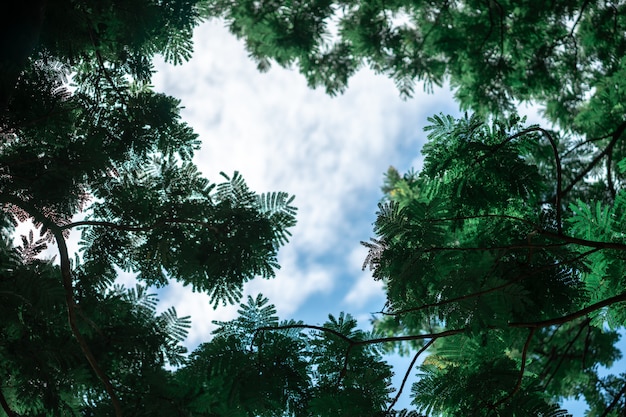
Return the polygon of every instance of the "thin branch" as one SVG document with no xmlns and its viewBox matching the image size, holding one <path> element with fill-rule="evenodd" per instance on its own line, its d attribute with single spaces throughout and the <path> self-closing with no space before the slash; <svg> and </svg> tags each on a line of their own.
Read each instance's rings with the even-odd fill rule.
<svg viewBox="0 0 626 417">
<path fill-rule="evenodd" d="M 68 319 L 70 327 L 84 354 L 91 367 L 104 385 L 107 392 L 111 399 L 117 417 L 121 417 L 122 413 L 121 406 L 114 389 L 107 375 L 101 368 L 78 327 L 76 316 L 76 305 L 73 296 L 73 291 L 72 277 L 69 254 L 63 234 L 59 227 L 51 227 L 50 229 L 56 240 L 60 257 L 61 270 L 67 307 Z"/>
<path fill-rule="evenodd" d="M 473 293 L 460 296 L 434 303 L 424 304 L 419 306 L 391 312 L 381 312 L 383 315 L 396 316 L 412 312 L 420 311 L 429 308 L 442 306 L 456 302 L 462 301 L 491 293 L 505 288 L 526 278 L 534 276 L 537 273 L 565 264 L 574 262 L 600 250 L 599 248 L 594 248 L 575 257 L 558 264 L 553 264 L 545 265 L 532 271 L 530 274 L 521 274 L 503 284 Z"/>
<path fill-rule="evenodd" d="M 600 417 L 607 417 L 608 415 L 617 404 L 622 396 L 626 393 L 626 385 L 625 383 L 623 387 L 620 391 L 614 398 L 610 405 L 605 409 L 603 413 Z"/>
<path fill-rule="evenodd" d="M 291 325 L 271 326 L 266 326 L 260 327 L 255 330 L 255 335 L 260 332 L 269 331 L 296 329 L 317 330 L 323 332 L 332 334 L 349 344 L 352 345 L 356 344 L 354 340 L 336 330 L 320 326 L 313 325 L 299 324 L 289 324 Z"/>
<path fill-rule="evenodd" d="M 610 152 L 612 152 L 613 148 L 622 135 L 626 129 L 626 122 L 624 122 L 611 134 L 612 138 L 603 151 L 598 154 L 587 166 L 587 167 L 580 172 L 571 182 L 566 188 L 562 190 L 563 196 L 573 189 L 575 185 L 587 175 L 597 164 L 600 160 Z"/>
<path fill-rule="evenodd" d="M 100 52 L 98 43 L 95 39 L 93 29 L 88 30 L 91 42 L 94 48 L 97 60 L 100 68 L 104 75 L 106 79 L 114 90 L 120 101 L 128 109 L 128 104 L 124 96 L 120 91 L 108 72 L 104 64 L 104 60 Z M 87 17 L 88 21 L 90 19 Z"/>
<path fill-rule="evenodd" d="M 544 230 L 538 230 L 537 232 L 541 235 L 560 240 L 569 244 L 574 244 L 582 246 L 600 249 L 610 249 L 622 251 L 626 251 L 626 244 L 614 242 L 607 242 L 595 241 L 579 238 L 574 237 L 561 234 L 557 234 Z"/>
<path fill-rule="evenodd" d="M 580 22 L 583 15 L 585 9 L 590 2 L 589 0 L 586 0 L 581 7 L 580 12 L 570 31 L 569 36 L 569 37 L 573 37 L 574 32 L 576 27 L 579 23 Z"/>
<path fill-rule="evenodd" d="M 539 226 L 538 225 L 524 218 L 510 215 L 500 214 L 481 214 L 477 215 L 460 216 L 450 217 L 446 217 L 434 219 L 428 219 L 429 221 L 434 222 L 439 222 L 456 221 L 478 219 L 487 218 L 491 218 L 511 220 L 518 221 L 526 224 L 535 229 Z"/>
<path fill-rule="evenodd" d="M 531 328 L 523 348 L 522 353 L 522 360 L 519 373 L 517 382 L 513 390 L 506 396 L 500 400 L 493 404 L 493 410 L 511 399 L 521 388 L 527 360 L 528 348 L 536 330 L 536 328 Z"/>
<path fill-rule="evenodd" d="M 612 176 L 612 172 L 613 154 L 611 151 L 607 156 L 606 164 L 606 168 L 607 186 L 611 195 L 612 198 L 615 199 L 617 193 L 615 187 Z"/>
<path fill-rule="evenodd" d="M 55 224 L 35 207 L 31 204 L 11 195 L 0 194 L 0 202 L 4 202 L 12 204 L 22 209 L 31 215 L 36 221 L 41 222 L 42 226 L 50 231 L 56 240 L 60 258 L 60 266 L 65 296 L 69 326 L 84 355 L 91 367 L 103 384 L 107 393 L 111 399 L 115 412 L 116 417 L 122 417 L 121 405 L 118 399 L 114 389 L 107 375 L 101 368 L 78 327 L 76 316 L 76 304 L 74 299 L 71 266 L 68 250 L 62 228 Z"/>
<path fill-rule="evenodd" d="M 416 250 L 416 252 L 423 253 L 450 251 L 454 252 L 473 251 L 481 251 L 504 250 L 527 249 L 547 248 L 556 247 L 562 247 L 570 244 L 566 242 L 560 243 L 536 244 L 530 244 L 526 243 L 522 244 L 516 244 L 497 246 L 485 246 L 463 247 L 448 246 L 432 247 Z M 624 245 L 624 250 L 626 250 L 626 245 Z"/>
<path fill-rule="evenodd" d="M 552 372 L 550 376 L 543 385 L 545 389 L 555 376 L 558 371 L 566 358 L 570 350 L 573 346 L 576 341 L 580 336 L 585 328 L 587 328 L 591 320 L 592 319 L 588 318 L 582 322 L 579 327 L 580 327 L 574 338 L 571 339 L 566 346 L 564 351 L 558 355 L 561 357 L 557 365 Z"/>
<path fill-rule="evenodd" d="M 339 387 L 340 383 L 347 373 L 348 368 L 348 364 L 351 351 L 354 346 L 353 344 L 350 344 L 347 349 L 344 358 L 344 363 L 342 368 L 339 374 L 339 377 L 337 382 L 337 386 Z"/>
<path fill-rule="evenodd" d="M 412 370 L 419 356 L 429 348 L 438 338 L 433 338 L 425 344 L 415 355 L 412 360 L 405 374 L 401 384 L 395 397 L 387 409 L 387 413 L 390 413 L 392 409 L 395 405 L 399 399 L 406 384 Z"/>
<path fill-rule="evenodd" d="M 563 158 L 565 158 L 570 154 L 577 149 L 581 147 L 589 144 L 595 142 L 607 139 L 612 136 L 611 134 L 600 137 L 592 138 L 583 140 L 579 142 L 566 151 L 563 155 Z"/>
<path fill-rule="evenodd" d="M 395 342 L 421 340 L 445 337 L 456 335 L 465 332 L 465 329 L 453 329 L 435 333 L 428 333 L 424 334 L 400 336 L 376 338 L 365 340 L 355 340 L 333 329 L 315 325 L 297 324 L 289 324 L 291 325 L 273 326 L 268 326 L 260 327 L 255 330 L 255 334 L 259 332 L 295 329 L 315 330 L 335 335 L 350 345 L 357 346 Z"/>
<path fill-rule="evenodd" d="M 557 145 L 555 140 L 549 131 L 540 127 L 534 126 L 536 127 L 530 127 L 508 137 L 497 145 L 492 148 L 490 154 L 494 154 L 501 148 L 507 144 L 518 138 L 534 132 L 540 132 L 549 142 L 553 151 L 556 169 L 557 180 L 555 200 L 557 224 L 557 229 L 560 234 L 562 231 L 561 219 L 562 215 L 562 208 L 560 202 L 561 198 L 564 193 L 562 190 L 562 167 Z M 480 163 L 488 157 L 488 154 L 477 160 L 476 164 Z"/>
<path fill-rule="evenodd" d="M 89 226 L 104 227 L 116 230 L 134 232 L 140 232 L 151 231 L 165 225 L 176 224 L 196 225 L 204 227 L 213 231 L 219 234 L 219 229 L 212 224 L 211 223 L 192 219 L 187 219 L 165 218 L 167 219 L 162 219 L 149 226 L 138 226 L 126 225 L 105 221 L 96 221 L 86 220 L 75 222 L 60 226 L 60 230 L 64 230 L 82 226 Z"/>
<path fill-rule="evenodd" d="M 562 235 L 562 209 L 561 205 L 562 189 L 562 168 L 557 146 L 556 142 L 552 136 L 546 129 L 537 128 L 547 138 L 550 143 L 553 150 L 557 174 L 557 185 L 555 203 L 556 209 L 557 232 Z"/>
<path fill-rule="evenodd" d="M 517 322 L 509 323 L 507 327 L 514 328 L 541 328 L 566 323 L 587 315 L 602 308 L 618 303 L 626 301 L 626 292 L 622 292 L 622 293 L 591 305 L 573 313 L 560 317 L 541 321 L 531 322 Z"/>
</svg>

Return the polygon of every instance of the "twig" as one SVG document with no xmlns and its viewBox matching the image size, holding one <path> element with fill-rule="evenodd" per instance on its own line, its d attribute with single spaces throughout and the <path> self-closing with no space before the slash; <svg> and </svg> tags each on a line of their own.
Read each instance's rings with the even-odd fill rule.
<svg viewBox="0 0 626 417">
<path fill-rule="evenodd" d="M 255 333 L 266 331 L 272 331 L 292 329 L 301 329 L 316 330 L 332 334 L 343 340 L 350 345 L 356 346 L 387 343 L 392 342 L 409 341 L 429 339 L 445 337 L 451 336 L 463 333 L 467 329 L 453 329 L 435 333 L 429 333 L 414 335 L 387 337 L 377 338 L 365 340 L 354 340 L 347 336 L 333 329 L 327 328 L 321 326 L 301 324 L 289 324 L 291 325 L 273 326 L 265 326 L 256 329 Z"/>
<path fill-rule="evenodd" d="M 537 273 L 576 261 L 600 250 L 599 248 L 594 248 L 575 257 L 558 264 L 553 264 L 545 265 L 532 271 L 530 274 L 521 274 L 514 278 L 503 284 L 473 293 L 460 296 L 434 303 L 424 304 L 419 306 L 391 312 L 381 312 L 383 315 L 396 316 L 411 312 L 420 311 L 429 308 L 442 306 L 456 302 L 462 301 L 476 297 L 478 297 L 503 289 L 523 279 L 531 277 Z"/>
<path fill-rule="evenodd" d="M 101 368 L 78 327 L 76 317 L 76 305 L 73 296 L 73 288 L 70 261 L 67 246 L 61 229 L 52 225 L 50 229 L 56 240 L 60 257 L 61 270 L 65 292 L 68 317 L 69 324 L 73 334 L 79 344 L 84 355 L 92 368 L 105 387 L 105 389 L 110 397 L 117 417 L 123 416 L 120 404 L 114 389 L 107 375 Z"/>
<path fill-rule="evenodd" d="M 556 167 L 557 181 L 555 200 L 557 223 L 557 229 L 561 234 L 562 230 L 561 220 L 562 214 L 562 210 L 560 202 L 561 198 L 564 193 L 562 190 L 562 171 L 561 160 L 558 152 L 558 148 L 555 140 L 549 131 L 540 127 L 534 126 L 536 127 L 530 127 L 508 137 L 497 145 L 492 148 L 490 154 L 496 153 L 501 148 L 512 141 L 529 133 L 538 132 L 542 134 L 549 142 L 552 148 Z M 477 160 L 476 165 L 487 158 L 487 154 Z"/>
<path fill-rule="evenodd" d="M 147 226 L 137 226 L 118 224 L 113 222 L 103 221 L 96 221 L 86 220 L 75 222 L 60 226 L 61 231 L 82 226 L 89 226 L 104 227 L 116 230 L 135 232 L 139 232 L 150 231 L 162 226 L 172 224 L 179 224 L 196 225 L 204 227 L 213 231 L 219 234 L 219 229 L 212 224 L 211 223 L 192 219 L 185 219 L 167 218 L 158 221 L 151 225 Z"/>
<path fill-rule="evenodd" d="M 603 413 L 600 417 L 607 417 L 608 415 L 617 404 L 622 396 L 626 393 L 626 385 L 625 383 L 623 387 L 620 391 L 614 398 L 610 405 L 605 409 Z"/>
<path fill-rule="evenodd" d="M 598 154 L 587 166 L 587 167 L 580 172 L 571 182 L 566 188 L 562 190 L 562 195 L 564 195 L 571 191 L 576 184 L 587 175 L 600 160 L 610 152 L 626 129 L 626 122 L 624 122 L 611 134 L 612 138 L 603 151 Z"/>
<path fill-rule="evenodd" d="M 401 384 L 395 397 L 389 406 L 387 410 L 388 415 L 390 413 L 393 407 L 399 399 L 405 386 L 411 372 L 419 356 L 429 348 L 438 338 L 433 338 L 425 344 L 415 355 L 412 360 L 405 374 Z"/>
<path fill-rule="evenodd" d="M 542 328 L 565 323 L 572 321 L 578 318 L 583 317 L 595 311 L 614 304 L 626 301 L 626 292 L 623 292 L 617 295 L 601 301 L 575 312 L 561 317 L 541 321 L 531 322 L 517 322 L 509 323 L 507 327 L 514 328 Z"/>
<path fill-rule="evenodd" d="M 498 407 L 511 399 L 521 388 L 527 359 L 528 349 L 531 341 L 537 328 L 531 328 L 523 348 L 522 353 L 522 360 L 519 373 L 517 382 L 513 390 L 506 396 L 492 405 L 492 410 Z"/>
<path fill-rule="evenodd" d="M 626 244 L 614 242 L 607 242 L 595 241 L 579 238 L 574 237 L 561 234 L 562 235 L 557 234 L 544 230 L 538 230 L 537 232 L 541 235 L 560 240 L 569 244 L 574 244 L 587 247 L 602 249 L 610 249 L 622 251 L 626 251 Z"/>
<path fill-rule="evenodd" d="M 560 355 L 560 359 L 557 365 L 552 372 L 550 376 L 543 385 L 545 389 L 555 376 L 559 369 L 563 363 L 568 353 L 578 338 L 586 327 L 587 329 L 590 322 L 592 320 L 588 318 L 582 322 L 578 331 L 574 337 L 568 343 L 565 349 Z"/>
<path fill-rule="evenodd" d="M 60 258 L 60 266 L 65 296 L 69 326 L 84 355 L 91 367 L 103 384 L 107 393 L 111 399 L 115 412 L 116 417 L 123 417 L 121 406 L 114 389 L 107 375 L 101 368 L 78 327 L 76 316 L 76 306 L 73 293 L 74 293 L 72 279 L 71 265 L 68 250 L 62 228 L 54 223 L 42 213 L 33 205 L 18 198 L 10 195 L 0 194 L 0 202 L 4 202 L 12 204 L 20 208 L 28 213 L 37 221 L 50 231 L 56 240 Z"/>
</svg>

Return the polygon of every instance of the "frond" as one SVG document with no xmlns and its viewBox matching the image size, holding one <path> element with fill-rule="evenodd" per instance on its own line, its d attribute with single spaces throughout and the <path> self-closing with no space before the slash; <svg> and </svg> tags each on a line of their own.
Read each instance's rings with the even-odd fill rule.
<svg viewBox="0 0 626 417">
<path fill-rule="evenodd" d="M 191 327 L 191 321 L 190 316 L 178 317 L 174 307 L 170 307 L 157 316 L 157 322 L 159 326 L 168 336 L 172 341 L 181 342 L 185 340 Z"/>
<path fill-rule="evenodd" d="M 383 253 L 387 248 L 387 247 L 383 239 L 377 240 L 379 239 L 369 238 L 372 243 L 363 241 L 359 242 L 368 249 L 368 253 L 364 261 L 362 266 L 362 270 L 364 270 L 369 266 L 370 272 L 376 269 L 380 262 L 381 257 Z"/>
<path fill-rule="evenodd" d="M 273 226 L 275 233 L 275 239 L 278 245 L 282 245 L 286 243 L 291 235 L 289 228 L 295 226 L 296 222 L 295 216 L 297 211 L 297 207 L 290 205 L 296 197 L 284 192 L 272 192 L 259 195 L 257 203 L 261 214 L 268 217 Z"/>
<path fill-rule="evenodd" d="M 256 195 L 251 191 L 249 189 L 240 173 L 236 170 L 231 178 L 223 172 L 219 174 L 227 180 L 227 181 L 217 185 L 216 190 L 216 198 L 220 201 L 226 201 L 230 202 L 234 205 L 244 207 L 254 207 L 257 200 Z"/>
</svg>

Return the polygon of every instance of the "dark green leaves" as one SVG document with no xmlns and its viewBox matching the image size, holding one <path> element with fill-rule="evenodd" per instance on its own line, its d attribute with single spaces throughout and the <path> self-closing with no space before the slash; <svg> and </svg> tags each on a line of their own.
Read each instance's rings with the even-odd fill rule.
<svg viewBox="0 0 626 417">
<path fill-rule="evenodd" d="M 576 141 L 535 126 L 524 127 L 516 117 L 488 124 L 477 115 L 456 120 L 448 116 L 431 117 L 423 171 L 402 176 L 390 169 L 384 189 L 388 201 L 380 205 L 375 227 L 378 237 L 368 244 L 368 262 L 374 269 L 374 276 L 385 283 L 387 294 L 386 316 L 375 323 L 380 329 L 403 340 L 430 339 L 433 347 L 420 369 L 421 374 L 413 389 L 415 406 L 428 415 L 565 415 L 554 403 L 564 397 L 583 395 L 591 402 L 602 398 L 604 388 L 588 389 L 585 381 L 598 381 L 596 364 L 610 365 L 619 354 L 614 345 L 618 333 L 611 330 L 622 327 L 626 316 L 623 304 L 623 228 L 623 191 L 614 190 L 613 198 L 593 199 L 603 183 L 603 171 L 596 165 L 603 155 L 613 151 L 608 147 L 585 169 L 573 157 L 586 144 L 600 141 Z"/>
</svg>

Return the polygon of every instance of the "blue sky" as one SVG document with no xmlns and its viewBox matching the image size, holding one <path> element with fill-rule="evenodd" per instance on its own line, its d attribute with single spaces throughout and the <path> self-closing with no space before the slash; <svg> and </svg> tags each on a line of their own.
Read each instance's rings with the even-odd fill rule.
<svg viewBox="0 0 626 417">
<path fill-rule="evenodd" d="M 211 21 L 200 26 L 194 34 L 195 52 L 191 61 L 177 68 L 157 60 L 157 71 L 153 80 L 155 88 L 182 100 L 184 118 L 200 135 L 203 145 L 194 160 L 208 179 L 220 181 L 219 172 L 240 171 L 252 189 L 258 192 L 286 191 L 296 196 L 295 204 L 299 208 L 298 221 L 289 244 L 281 250 L 279 258 L 282 268 L 273 280 L 254 280 L 245 287 L 246 294 L 264 293 L 276 306 L 280 317 L 302 320 L 310 324 L 322 324 L 330 313 L 349 312 L 365 327 L 372 312 L 380 311 L 385 301 L 382 285 L 371 278 L 371 273 L 360 269 L 367 251 L 358 242 L 373 236 L 372 228 L 384 173 L 391 164 L 402 172 L 412 167 L 419 169 L 421 162 L 419 151 L 425 140 L 423 129 L 428 116 L 437 113 L 460 114 L 448 88 L 438 89 L 427 96 L 418 85 L 415 98 L 403 101 L 393 83 L 384 76 L 363 69 L 351 81 L 348 92 L 332 99 L 320 89 L 312 91 L 298 72 L 275 67 L 266 73 L 259 73 L 240 42 L 225 29 L 222 21 Z M 186 288 L 174 283 L 161 297 L 162 307 L 174 305 L 180 315 L 190 315 L 194 323 L 187 344 L 191 349 L 201 342 L 208 340 L 213 329 L 212 320 L 228 320 L 235 317 L 237 306 L 212 309 L 207 296 L 192 293 Z M 407 407 L 410 386 L 405 388 L 400 407 Z M 397 370 L 397 387 L 405 369 L 399 366 Z M 393 358 L 395 364 L 408 363 Z M 572 410 L 577 415 L 582 415 L 582 410 Z"/>
<path fill-rule="evenodd" d="M 200 26 L 195 33 L 195 51 L 193 60 L 179 67 L 159 63 L 153 81 L 155 88 L 181 99 L 184 107 L 183 117 L 200 134 L 203 144 L 194 160 L 206 177 L 214 181 L 220 181 L 219 172 L 240 171 L 252 189 L 258 192 L 285 191 L 296 196 L 295 204 L 298 208 L 298 222 L 289 245 L 281 249 L 279 260 L 282 267 L 274 280 L 254 280 L 246 286 L 246 292 L 252 294 L 262 292 L 275 304 L 281 317 L 294 317 L 314 323 L 323 322 L 329 313 L 347 311 L 367 321 L 370 312 L 380 310 L 384 302 L 382 287 L 371 279 L 371 273 L 360 271 L 366 251 L 358 242 L 372 237 L 372 228 L 384 172 L 392 165 L 403 171 L 420 163 L 419 152 L 425 136 L 422 130 L 428 116 L 435 112 L 455 112 L 456 106 L 447 90 L 402 101 L 392 81 L 363 70 L 352 80 L 349 90 L 343 95 L 332 99 L 322 90 L 308 89 L 305 79 L 297 72 L 274 67 L 267 73 L 259 73 L 240 42 L 225 29 L 223 22 L 213 21 Z M 222 320 L 234 317 L 236 308 L 212 310 L 202 294 L 187 294 L 186 289 L 175 287 L 161 299 L 176 306 L 180 313 L 193 315 L 196 325 L 190 334 L 190 344 L 207 338 L 211 330 L 210 326 L 200 325 L 200 317 Z"/>
</svg>

